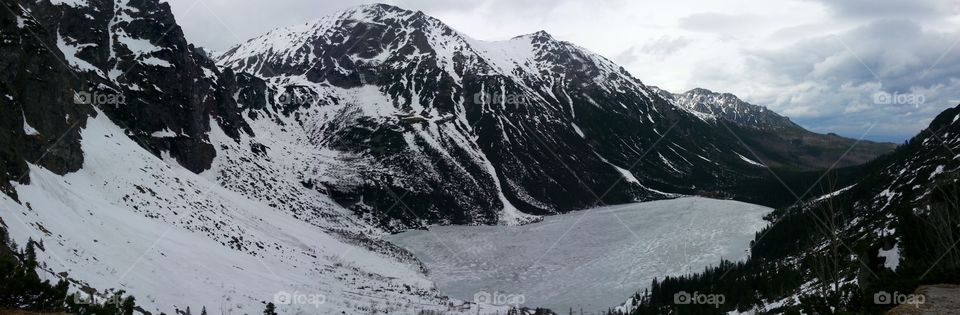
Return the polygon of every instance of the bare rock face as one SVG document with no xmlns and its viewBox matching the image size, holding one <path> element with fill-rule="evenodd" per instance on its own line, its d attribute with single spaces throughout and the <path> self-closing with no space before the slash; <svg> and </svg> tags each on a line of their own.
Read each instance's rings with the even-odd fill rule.
<svg viewBox="0 0 960 315">
<path fill-rule="evenodd" d="M 0 11 L 0 104 L 0 159 L 0 191 L 16 198 L 10 182 L 29 183 L 27 163 L 38 165 L 59 174 L 63 174 L 80 169 L 84 160 L 79 148 L 79 128 L 85 126 L 87 117 L 93 113 L 93 108 L 87 104 L 77 104 L 74 100 L 74 91 L 84 88 L 85 76 L 74 72 L 66 63 L 63 55 L 59 51 L 50 49 L 58 45 L 57 35 L 44 25 L 31 17 L 17 1 L 4 0 L 4 5 L 12 10 Z"/>
<path fill-rule="evenodd" d="M 84 128 L 87 117 L 102 111 L 127 130 L 128 134 L 156 155 L 166 152 L 188 169 L 198 172 L 208 169 L 216 151 L 206 138 L 212 122 L 218 124 L 231 137 L 253 132 L 241 117 L 233 95 L 237 88 L 236 78 L 230 70 L 220 71 L 204 52 L 187 43 L 167 4 L 149 0 L 128 2 L 92 1 L 84 5 L 56 4 L 49 1 L 4 1 L 13 11 L 0 12 L 3 44 L 0 48 L 0 94 L 5 94 L 0 99 L 0 140 L 4 145 L 0 152 L 0 190 L 9 195 L 14 194 L 8 181 L 28 182 L 26 163 L 32 163 L 60 174 L 77 170 L 83 165 L 83 154 L 79 147 L 79 130 Z"/>
</svg>

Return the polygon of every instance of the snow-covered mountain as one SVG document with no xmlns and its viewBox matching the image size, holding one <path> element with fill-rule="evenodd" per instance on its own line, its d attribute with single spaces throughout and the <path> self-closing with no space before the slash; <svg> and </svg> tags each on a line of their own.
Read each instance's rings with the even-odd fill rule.
<svg viewBox="0 0 960 315">
<path fill-rule="evenodd" d="M 821 134 L 812 132 L 794 123 L 790 119 L 762 106 L 751 104 L 730 93 L 720 93 L 701 88 L 696 88 L 686 92 L 676 94 L 654 87 L 658 94 L 676 105 L 702 117 L 721 125 L 724 129 L 737 134 L 743 142 L 753 149 L 761 161 L 772 167 L 807 171 L 859 165 L 867 162 L 878 156 L 892 151 L 897 145 L 890 143 L 879 143 L 861 139 L 852 139 L 833 134 Z"/>
<path fill-rule="evenodd" d="M 701 88 L 696 88 L 683 93 L 674 94 L 658 88 L 660 95 L 675 102 L 674 104 L 698 113 L 706 114 L 711 118 L 720 118 L 737 124 L 749 126 L 761 129 L 777 130 L 788 129 L 802 129 L 788 118 L 780 115 L 762 106 L 750 104 L 729 93 L 719 93 Z"/>
<path fill-rule="evenodd" d="M 571 43 L 560 41 L 543 31 L 497 42 L 477 41 L 426 15 L 387 5 L 366 5 L 303 25 L 278 29 L 238 45 L 215 57 L 221 65 L 266 79 L 273 110 L 301 117 L 310 141 L 331 153 L 311 163 L 314 167 L 310 178 L 340 203 L 391 228 L 415 227 L 428 222 L 455 223 L 520 223 L 534 219 L 530 215 L 554 214 L 596 205 L 662 198 L 683 194 L 709 193 L 733 196 L 723 186 L 739 177 L 765 176 L 764 164 L 793 167 L 806 161 L 772 149 L 777 143 L 757 142 L 757 151 L 746 146 L 737 138 L 749 138 L 753 130 L 732 131 L 658 93 L 609 60 Z M 411 210 L 382 213 L 402 195 Z M 843 152 L 829 151 L 816 158 L 838 158 Z M 355 165 L 348 171 L 337 165 Z"/>
<path fill-rule="evenodd" d="M 752 129 L 729 129 L 664 97 L 609 60 L 541 31 L 497 43 L 474 40 L 421 13 L 384 5 L 365 5 L 303 25 L 274 30 L 212 58 L 186 41 L 168 5 L 159 1 L 1 0 L 8 9 L 0 12 L 0 192 L 2 225 L 19 244 L 31 238 L 42 244 L 41 262 L 46 277 L 69 277 L 77 290 L 127 290 L 150 312 L 216 306 L 225 311 L 254 313 L 281 292 L 324 297 L 322 305 L 285 305 L 282 313 L 355 313 L 435 311 L 477 313 L 477 306 L 443 296 L 426 277 L 416 258 L 380 238 L 387 233 L 434 224 L 523 224 L 541 216 L 608 204 L 700 194 L 747 198 L 737 183 L 767 176 L 765 164 L 784 163 L 739 141 Z M 504 310 L 483 305 L 484 312 Z"/>
</svg>

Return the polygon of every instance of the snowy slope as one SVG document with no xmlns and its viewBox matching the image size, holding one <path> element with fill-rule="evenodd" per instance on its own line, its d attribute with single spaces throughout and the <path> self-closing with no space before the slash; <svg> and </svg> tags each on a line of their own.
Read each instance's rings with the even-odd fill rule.
<svg viewBox="0 0 960 315">
<path fill-rule="evenodd" d="M 66 272 L 81 285 L 101 290 L 122 289 L 136 295 L 138 303 L 148 310 L 171 313 L 175 309 L 200 309 L 203 305 L 213 312 L 257 313 L 280 292 L 324 297 L 320 305 L 291 304 L 278 306 L 283 313 L 324 313 L 390 311 L 412 313 L 423 309 L 444 310 L 447 301 L 423 275 L 417 261 L 377 253 L 352 243 L 340 235 L 325 232 L 306 220 L 297 219 L 287 212 L 248 198 L 192 173 L 169 160 L 159 160 L 141 149 L 101 114 L 82 133 L 86 159 L 83 170 L 61 177 L 39 167 L 31 167 L 34 184 L 16 186 L 23 206 L 4 196 L 2 217 L 15 241 L 23 244 L 29 236 L 43 242 L 42 260 L 45 268 L 55 273 Z"/>
<path fill-rule="evenodd" d="M 2 190 L 0 218 L 14 241 L 24 245 L 30 237 L 42 244 L 43 277 L 69 277 L 75 290 L 126 290 L 148 311 L 169 313 L 189 307 L 196 311 L 205 306 L 213 312 L 257 313 L 280 292 L 322 300 L 323 304 L 279 304 L 280 313 L 345 313 L 442 311 L 477 313 L 470 306 L 445 297 L 424 277 L 422 268 L 411 254 L 377 238 L 385 232 L 335 202 L 304 175 L 314 159 L 330 160 L 334 168 L 347 169 L 335 161 L 351 158 L 317 149 L 305 139 L 306 129 L 286 127 L 297 124 L 297 118 L 255 108 L 264 99 L 247 95 L 259 81 L 219 69 L 184 40 L 167 7 L 156 1 L 107 3 L 93 2 L 62 3 L 28 1 L 9 12 L 22 22 L 12 28 L 32 27 L 31 34 L 22 33 L 21 45 L 3 45 L 2 64 L 25 67 L 3 81 L 36 80 L 47 83 L 7 90 L 15 85 L 4 84 L 3 128 L 15 124 L 12 135 L 43 144 L 38 146 L 3 137 L 4 146 L 29 153 L 24 156 L 2 156 L 5 163 L 23 163 L 25 174 L 4 169 Z M 78 91 L 124 95 L 129 102 L 121 104 L 75 104 L 73 95 Z M 44 38 L 57 44 L 52 52 L 28 40 Z M 271 115 L 263 120 L 241 118 L 240 111 L 247 115 Z M 29 50 L 46 59 L 15 52 L 19 49 Z M 34 75 L 33 67 L 47 69 Z M 257 126 L 257 136 L 247 123 Z M 493 312 L 504 308 L 484 307 Z"/>
</svg>

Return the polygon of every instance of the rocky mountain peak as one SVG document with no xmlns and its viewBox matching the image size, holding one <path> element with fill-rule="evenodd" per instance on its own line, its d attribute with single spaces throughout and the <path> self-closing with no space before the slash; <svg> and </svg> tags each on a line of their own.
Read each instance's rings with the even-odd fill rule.
<svg viewBox="0 0 960 315">
<path fill-rule="evenodd" d="M 744 125 L 760 128 L 781 129 L 788 128 L 795 129 L 800 128 L 789 119 L 774 112 L 765 107 L 748 103 L 731 93 L 719 93 L 703 88 L 695 88 L 686 92 L 673 95 L 677 105 L 690 110 L 729 120 Z"/>
<path fill-rule="evenodd" d="M 420 11 L 407 10 L 393 5 L 378 3 L 366 4 L 356 6 L 342 11 L 336 15 L 339 19 L 366 22 L 374 22 L 381 23 L 394 22 L 408 20 L 425 20 L 433 18 Z"/>
<path fill-rule="evenodd" d="M 542 42 L 551 41 L 555 40 L 553 36 L 544 30 L 540 30 L 535 32 L 521 35 L 513 37 L 512 39 L 524 39 L 528 38 L 535 42 Z"/>
</svg>

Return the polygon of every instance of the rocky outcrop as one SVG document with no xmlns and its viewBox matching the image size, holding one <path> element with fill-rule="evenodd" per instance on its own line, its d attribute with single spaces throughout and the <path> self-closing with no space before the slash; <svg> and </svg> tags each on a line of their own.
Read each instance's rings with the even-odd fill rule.
<svg viewBox="0 0 960 315">
<path fill-rule="evenodd" d="M 241 116 L 233 96 L 237 89 L 236 79 L 231 70 L 220 71 L 204 52 L 187 43 L 167 4 L 148 0 L 144 1 L 92 1 L 82 4 L 41 1 L 5 1 L 5 5 L 15 10 L 2 12 L 4 45 L 0 50 L 0 68 L 4 69 L 2 89 L 5 96 L 0 101 L 10 105 L 0 107 L 2 114 L 0 142 L 6 144 L 0 154 L 3 168 L 0 189 L 12 196 L 9 180 L 27 182 L 26 163 L 33 163 L 62 174 L 79 169 L 84 161 L 78 145 L 79 132 L 88 116 L 103 112 L 127 130 L 129 136 L 158 156 L 165 152 L 191 171 L 199 172 L 209 168 L 216 151 L 207 138 L 211 122 L 218 123 L 228 135 L 235 137 L 252 131 Z"/>
<path fill-rule="evenodd" d="M 87 76 L 75 72 L 66 62 L 60 51 L 52 48 L 58 45 L 57 34 L 45 25 L 39 22 L 16 1 L 3 0 L 3 5 L 11 10 L 0 10 L 0 103 L 0 158 L 0 191 L 12 197 L 17 198 L 10 182 L 29 183 L 28 163 L 40 166 L 59 174 L 75 171 L 83 165 L 83 155 L 79 148 L 79 128 L 84 127 L 87 117 L 93 113 L 92 107 L 86 104 L 76 104 L 73 92 L 84 89 Z"/>
</svg>

